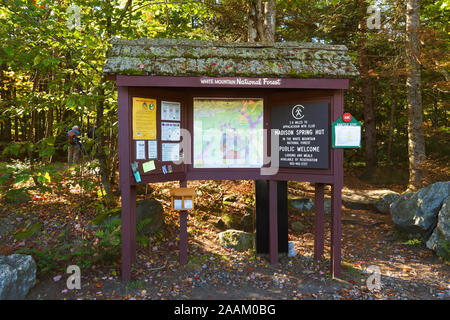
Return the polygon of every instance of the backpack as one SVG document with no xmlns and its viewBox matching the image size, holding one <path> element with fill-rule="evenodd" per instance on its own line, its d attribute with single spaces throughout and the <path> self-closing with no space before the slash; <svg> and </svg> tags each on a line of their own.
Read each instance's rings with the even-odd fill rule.
<svg viewBox="0 0 450 320">
<path fill-rule="evenodd" d="M 68 133 L 68 139 L 70 144 L 75 145 L 77 142 L 76 132 L 74 130 L 70 130 Z"/>
</svg>

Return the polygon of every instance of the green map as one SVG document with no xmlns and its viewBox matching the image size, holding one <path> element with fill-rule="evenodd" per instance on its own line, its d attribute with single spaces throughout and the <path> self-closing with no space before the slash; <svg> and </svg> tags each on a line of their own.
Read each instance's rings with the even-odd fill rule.
<svg viewBox="0 0 450 320">
<path fill-rule="evenodd" d="M 194 101 L 194 168 L 260 168 L 263 164 L 263 99 L 230 99 L 196 98 Z"/>
</svg>

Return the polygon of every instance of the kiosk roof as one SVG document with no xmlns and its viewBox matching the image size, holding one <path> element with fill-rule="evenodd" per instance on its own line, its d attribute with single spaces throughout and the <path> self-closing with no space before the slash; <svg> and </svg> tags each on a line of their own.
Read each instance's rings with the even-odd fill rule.
<svg viewBox="0 0 450 320">
<path fill-rule="evenodd" d="M 303 43 L 293 42 L 271 43 L 229 43 L 217 41 L 211 41 L 180 39 L 141 39 L 133 40 L 116 38 L 111 41 L 111 46 L 103 70 L 105 74 L 171 76 L 199 76 L 220 77 L 235 76 L 258 77 L 311 78 L 354 78 L 360 75 L 347 54 L 347 47 L 340 45 L 326 45 L 318 43 Z"/>
</svg>

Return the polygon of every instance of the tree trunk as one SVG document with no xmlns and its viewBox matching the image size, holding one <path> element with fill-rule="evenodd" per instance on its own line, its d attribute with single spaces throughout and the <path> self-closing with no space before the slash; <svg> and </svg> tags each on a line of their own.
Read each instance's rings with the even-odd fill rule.
<svg viewBox="0 0 450 320">
<path fill-rule="evenodd" d="M 387 154 L 387 159 L 386 161 L 388 165 L 392 165 L 391 156 L 392 147 L 393 139 L 393 135 L 395 123 L 395 113 L 397 101 L 396 96 L 396 87 L 394 83 L 392 83 L 391 86 L 391 102 L 390 110 L 389 131 L 388 135 Z"/>
<path fill-rule="evenodd" d="M 99 92 L 100 99 L 98 102 L 96 111 L 97 113 L 96 124 L 96 128 L 99 128 L 98 133 L 95 138 L 96 142 L 96 157 L 99 161 L 100 173 L 102 184 L 105 191 L 109 200 L 110 197 L 110 192 L 111 190 L 108 177 L 109 177 L 107 163 L 106 155 L 104 149 L 105 142 L 104 135 L 104 126 L 103 128 L 104 119 L 103 115 L 104 111 L 104 99 L 105 93 L 103 85 L 100 85 Z M 106 77 L 102 76 L 102 83 L 106 81 Z"/>
<path fill-rule="evenodd" d="M 359 62 L 361 79 L 362 95 L 364 114 L 365 142 L 365 152 L 366 168 L 371 169 L 377 167 L 377 155 L 376 132 L 375 110 L 373 104 L 373 91 L 372 82 L 369 75 L 369 61 L 367 49 L 367 39 L 365 35 L 362 35 L 358 40 L 358 58 Z"/>
<path fill-rule="evenodd" d="M 276 41 L 275 40 L 276 14 L 276 5 L 275 0 L 269 0 L 265 3 L 265 7 L 264 11 L 265 15 L 264 20 L 265 30 L 264 28 L 265 34 L 265 41 L 272 42 Z"/>
<path fill-rule="evenodd" d="M 420 25 L 420 0 L 407 0 L 406 17 L 406 52 L 408 68 L 407 81 L 406 80 L 407 90 L 408 122 L 408 145 L 409 167 L 409 181 L 408 190 L 414 190 L 420 187 L 423 179 L 423 171 L 425 163 L 425 146 L 423 132 L 423 117 L 421 91 L 420 83 L 421 79 L 421 75 L 419 58 L 420 54 L 420 48 L 418 36 L 418 32 Z"/>
<path fill-rule="evenodd" d="M 253 43 L 254 42 L 273 42 L 275 38 L 276 14 L 276 5 L 274 0 L 267 0 L 263 2 L 262 0 L 253 0 L 249 1 L 248 10 L 248 41 Z"/>
</svg>

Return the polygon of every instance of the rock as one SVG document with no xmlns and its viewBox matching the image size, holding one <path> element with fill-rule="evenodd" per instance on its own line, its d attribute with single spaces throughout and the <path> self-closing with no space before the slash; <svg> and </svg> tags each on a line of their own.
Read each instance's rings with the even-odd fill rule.
<svg viewBox="0 0 450 320">
<path fill-rule="evenodd" d="M 252 233 L 242 232 L 244 231 L 234 230 L 232 229 L 219 233 L 219 240 L 222 247 L 228 248 L 232 248 L 238 251 L 245 251 L 253 248 L 254 236 Z"/>
<path fill-rule="evenodd" d="M 393 192 L 386 194 L 379 199 L 374 205 L 378 212 L 385 214 L 389 214 L 390 212 L 390 207 L 392 203 L 399 199 L 400 195 L 400 194 Z"/>
<path fill-rule="evenodd" d="M 26 189 L 10 189 L 5 193 L 4 198 L 5 202 L 12 204 L 19 204 L 27 202 L 31 200 L 31 197 L 29 193 Z"/>
<path fill-rule="evenodd" d="M 254 220 L 252 215 L 250 214 L 245 214 L 241 219 L 239 223 L 239 224 L 243 231 L 248 232 L 253 232 L 254 230 Z"/>
<path fill-rule="evenodd" d="M 315 206 L 313 200 L 309 198 L 290 198 L 292 199 L 288 199 L 288 206 L 294 208 L 298 210 L 310 211 L 314 211 Z M 324 209 L 326 214 L 330 214 L 331 212 L 331 199 L 329 198 L 325 198 L 324 201 Z"/>
<path fill-rule="evenodd" d="M 36 283 L 36 264 L 31 255 L 14 254 L 9 256 L 0 256 L 0 300 L 20 300 L 24 299 L 28 292 Z"/>
<path fill-rule="evenodd" d="M 138 234 L 147 236 L 155 233 L 159 231 L 165 226 L 164 217 L 164 210 L 160 202 L 154 199 L 146 200 L 140 201 L 137 207 L 136 212 L 136 221 Z M 147 224 L 144 220 L 149 221 Z"/>
<path fill-rule="evenodd" d="M 438 221 L 437 225 L 428 241 L 426 242 L 426 246 L 430 249 L 436 252 L 437 255 L 440 256 L 446 260 L 450 260 L 450 197 L 447 197 L 444 201 L 442 206 L 438 214 Z"/>
<path fill-rule="evenodd" d="M 291 229 L 296 232 L 303 232 L 305 228 L 305 226 L 300 221 L 296 221 L 291 224 Z"/>
<path fill-rule="evenodd" d="M 425 236 L 429 235 L 434 230 L 432 229 L 436 226 L 438 213 L 445 198 L 447 198 L 450 194 L 450 182 L 438 182 L 421 189 L 415 193 L 406 193 L 401 195 L 396 201 L 391 204 L 390 211 L 393 223 L 399 229 L 408 233 L 418 233 Z"/>
<path fill-rule="evenodd" d="M 162 229 L 165 224 L 164 219 L 164 210 L 159 201 L 152 199 L 148 200 L 143 200 L 138 202 L 136 210 L 136 222 L 137 234 L 147 236 L 155 233 Z M 89 222 L 96 228 L 104 228 L 108 224 L 116 220 L 121 220 L 121 208 L 115 208 L 97 216 Z M 147 219 L 149 219 L 148 221 L 142 222 Z"/>
<path fill-rule="evenodd" d="M 213 223 L 217 228 L 222 229 L 222 230 L 226 228 L 226 225 L 222 218 L 219 218 L 218 220 Z"/>
<path fill-rule="evenodd" d="M 298 210 L 312 211 L 314 208 L 314 203 L 312 199 L 308 198 L 291 198 L 289 199 L 288 200 L 288 205 Z"/>
<path fill-rule="evenodd" d="M 8 235 L 13 228 L 14 226 L 11 219 L 7 217 L 8 218 L 0 219 L 0 237 L 2 237 Z"/>
<path fill-rule="evenodd" d="M 297 251 L 295 249 L 294 242 L 290 241 L 288 243 L 288 257 L 293 257 L 297 255 Z"/>
<path fill-rule="evenodd" d="M 237 197 L 234 195 L 225 195 L 223 198 L 223 203 L 227 205 L 231 205 L 235 203 L 237 201 Z"/>
</svg>

